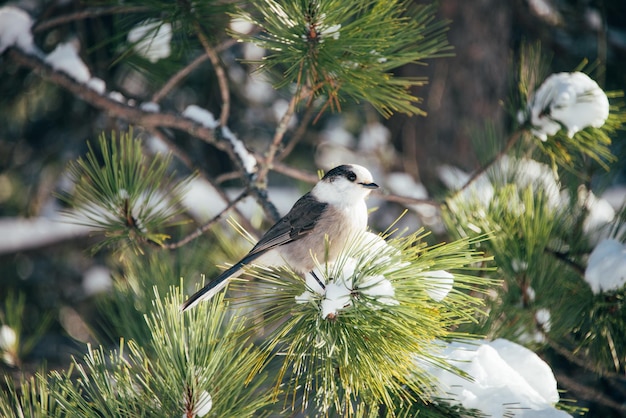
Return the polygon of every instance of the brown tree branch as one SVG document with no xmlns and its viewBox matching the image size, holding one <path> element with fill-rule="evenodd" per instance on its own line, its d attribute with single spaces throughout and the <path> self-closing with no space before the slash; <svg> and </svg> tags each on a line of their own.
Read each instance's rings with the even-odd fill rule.
<svg viewBox="0 0 626 418">
<path fill-rule="evenodd" d="M 206 54 L 201 55 L 188 64 L 171 77 L 158 91 L 153 94 L 152 99 L 153 102 L 157 103 L 161 100 L 181 81 L 185 78 L 205 61 L 209 59 L 209 55 L 205 53 Z"/>
<path fill-rule="evenodd" d="M 75 21 L 98 17 L 108 15 L 117 14 L 142 13 L 151 11 L 151 8 L 146 6 L 113 6 L 115 7 L 103 8 L 92 8 L 72 13 L 68 13 L 58 17 L 45 20 L 36 24 L 33 28 L 33 33 L 41 32 L 51 28 Z"/>
<path fill-rule="evenodd" d="M 562 373 L 555 373 L 558 382 L 568 390 L 572 392 L 579 398 L 606 406 L 619 412 L 622 414 L 626 414 L 626 405 L 620 404 L 596 389 L 583 384 L 568 376 Z"/>
<path fill-rule="evenodd" d="M 219 120 L 221 126 L 227 126 L 228 119 L 230 114 L 230 92 L 227 77 L 218 55 L 214 48 L 213 48 L 204 34 L 198 22 L 196 22 L 195 26 L 198 37 L 202 45 L 214 68 L 218 83 L 222 100 L 222 108 Z"/>
<path fill-rule="evenodd" d="M 456 191 L 453 195 L 454 198 L 461 193 L 471 185 L 477 178 L 488 170 L 492 166 L 497 162 L 505 155 L 506 155 L 513 146 L 521 137 L 524 130 L 518 129 L 510 135 L 504 148 L 497 153 L 490 161 L 483 165 L 476 171 L 475 171 L 463 186 Z"/>
<path fill-rule="evenodd" d="M 197 122 L 177 114 L 161 112 L 150 112 L 119 102 L 99 93 L 64 73 L 55 70 L 40 58 L 15 48 L 9 48 L 8 55 L 13 61 L 32 70 L 42 78 L 66 89 L 79 98 L 110 115 L 127 121 L 134 124 L 140 125 L 147 129 L 154 128 L 170 128 L 179 130 L 198 138 L 222 151 L 226 152 L 236 164 L 241 164 L 240 159 L 236 154 L 230 141 L 219 138 L 214 130 L 203 126 Z"/>
<path fill-rule="evenodd" d="M 295 112 L 295 107 L 299 99 L 299 95 L 295 94 L 291 99 L 287 110 L 281 119 L 278 126 L 272 141 L 266 153 L 263 161 L 260 166 L 257 176 L 257 182 L 261 184 L 265 184 L 267 179 L 267 175 L 272 166 L 277 153 L 283 138 L 287 130 L 289 123 L 293 117 Z"/>
</svg>

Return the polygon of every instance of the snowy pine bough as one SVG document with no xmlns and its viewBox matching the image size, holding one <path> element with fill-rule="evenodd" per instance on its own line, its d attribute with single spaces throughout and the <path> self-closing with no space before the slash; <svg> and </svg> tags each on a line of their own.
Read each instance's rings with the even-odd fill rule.
<svg viewBox="0 0 626 418">
<path fill-rule="evenodd" d="M 588 127 L 601 128 L 609 117 L 609 101 L 605 92 L 587 75 L 581 72 L 566 73 L 551 74 L 539 87 L 530 100 L 526 112 L 525 120 L 522 113 L 521 121 L 529 123 L 532 133 L 544 142 L 563 128 L 570 138 L 580 131 Z"/>
<path fill-rule="evenodd" d="M 254 288 L 244 280 L 233 281 L 228 287 L 234 295 L 233 303 L 256 308 L 259 316 L 254 322 L 277 326 L 263 345 L 268 353 L 278 352 L 277 360 L 282 363 L 275 390 L 287 391 L 288 398 L 302 397 L 301 406 L 291 406 L 315 411 L 319 414 L 331 413 L 352 415 L 356 412 L 354 402 L 371 413 L 382 404 L 392 408 L 396 399 L 407 407 L 411 400 L 427 398 L 436 381 L 418 364 L 431 364 L 448 369 L 446 361 L 438 357 L 438 339 L 457 339 L 454 327 L 471 319 L 482 303 L 480 298 L 469 296 L 466 291 L 484 292 L 494 283 L 466 272 L 486 260 L 481 254 L 470 249 L 470 243 L 465 240 L 428 248 L 423 241 L 425 234 L 418 233 L 387 239 L 369 232 L 354 237 L 334 262 L 325 264 L 322 259 L 313 273 L 303 278 L 287 269 L 249 268 L 248 273 L 255 278 Z M 424 363 L 415 362 L 416 357 Z"/>
</svg>

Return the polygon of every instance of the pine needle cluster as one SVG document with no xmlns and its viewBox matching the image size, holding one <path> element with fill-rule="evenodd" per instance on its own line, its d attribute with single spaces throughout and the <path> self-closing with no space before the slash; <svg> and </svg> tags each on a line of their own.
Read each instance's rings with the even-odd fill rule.
<svg viewBox="0 0 626 418">
<path fill-rule="evenodd" d="M 73 210 L 65 212 L 76 223 L 87 226 L 103 234 L 103 239 L 95 246 L 94 251 L 109 246 L 127 246 L 140 253 L 142 245 L 150 244 L 160 246 L 170 237 L 163 230 L 179 223 L 183 209 L 180 203 L 186 185 L 192 177 L 179 180 L 175 172 L 171 172 L 171 155 L 156 154 L 150 161 L 143 151 L 141 142 L 133 137 L 132 131 L 120 134 L 119 140 L 113 131 L 109 139 L 104 133 L 100 136 L 97 149 L 88 143 L 89 151 L 85 158 L 81 157 L 69 165 L 68 173 L 75 186 L 72 192 L 61 197 L 70 204 Z"/>
<path fill-rule="evenodd" d="M 427 59 L 449 54 L 450 50 L 445 37 L 446 22 L 435 19 L 435 8 L 431 5 L 416 5 L 404 0 L 382 1 L 374 0 L 277 2 L 273 0 L 265 0 L 252 5 L 253 11 L 241 12 L 239 16 L 256 24 L 262 32 L 253 37 L 235 33 L 231 34 L 241 40 L 255 43 L 270 52 L 259 64 L 262 71 L 276 69 L 280 74 L 280 80 L 275 87 L 294 85 L 300 96 L 305 97 L 309 92 L 324 99 L 325 106 L 338 111 L 342 102 L 348 99 L 358 102 L 364 101 L 369 103 L 387 118 L 394 112 L 410 114 L 425 114 L 418 106 L 419 100 L 411 91 L 412 87 L 422 85 L 425 79 L 402 77 L 392 72 L 403 65 L 421 63 Z"/>
<path fill-rule="evenodd" d="M 326 285 L 325 292 L 311 282 L 286 269 L 276 270 L 256 268 L 250 272 L 255 278 L 254 291 L 249 284 L 234 282 L 230 288 L 240 294 L 236 301 L 259 313 L 253 323 L 274 329 L 262 345 L 281 364 L 275 385 L 275 392 L 285 391 L 285 401 L 288 407 L 322 415 L 361 416 L 375 414 L 381 404 L 391 408 L 400 399 L 406 406 L 421 398 L 427 400 L 434 383 L 419 365 L 433 362 L 441 367 L 451 368 L 437 356 L 440 341 L 462 337 L 454 329 L 464 322 L 476 321 L 482 305 L 481 294 L 494 282 L 472 275 L 487 260 L 483 255 L 471 249 L 472 242 L 468 239 L 428 248 L 422 241 L 425 234 L 419 232 L 402 237 L 389 239 L 385 246 L 372 248 L 367 235 L 355 237 L 335 263 L 320 265 L 318 278 Z M 335 313 L 324 315 L 323 307 L 330 297 L 330 287 L 347 273 L 351 289 L 350 294 Z M 433 299 L 433 293 L 446 286 L 433 271 L 452 271 L 454 283 L 446 297 Z M 388 280 L 392 291 L 380 288 L 381 280 Z"/>
</svg>

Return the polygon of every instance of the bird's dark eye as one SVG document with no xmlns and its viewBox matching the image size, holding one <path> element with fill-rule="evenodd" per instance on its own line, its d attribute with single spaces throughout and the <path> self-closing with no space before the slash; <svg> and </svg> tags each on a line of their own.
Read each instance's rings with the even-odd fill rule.
<svg viewBox="0 0 626 418">
<path fill-rule="evenodd" d="M 346 176 L 349 181 L 354 182 L 357 178 L 356 174 L 353 172 L 348 172 Z"/>
</svg>

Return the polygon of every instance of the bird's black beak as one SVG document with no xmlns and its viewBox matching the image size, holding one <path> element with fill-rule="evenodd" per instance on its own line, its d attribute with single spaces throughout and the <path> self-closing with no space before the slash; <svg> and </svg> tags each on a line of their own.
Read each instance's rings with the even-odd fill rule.
<svg viewBox="0 0 626 418">
<path fill-rule="evenodd" d="M 358 183 L 360 184 L 364 187 L 370 189 L 376 189 L 380 187 L 375 183 L 371 182 L 373 183 Z"/>
</svg>

